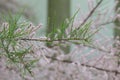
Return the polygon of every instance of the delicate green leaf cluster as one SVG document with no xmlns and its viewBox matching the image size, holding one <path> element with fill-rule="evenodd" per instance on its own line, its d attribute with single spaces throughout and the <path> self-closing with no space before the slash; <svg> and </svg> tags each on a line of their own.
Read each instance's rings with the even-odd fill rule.
<svg viewBox="0 0 120 80">
<path fill-rule="evenodd" d="M 60 42 L 64 41 L 73 42 L 76 44 L 77 43 L 82 44 L 91 42 L 92 36 L 99 30 L 92 31 L 90 27 L 91 27 L 91 23 L 93 23 L 91 21 L 87 22 L 82 26 L 77 27 L 79 28 L 74 28 L 73 24 L 74 22 L 75 17 L 78 12 L 76 12 L 76 14 L 71 18 L 66 21 L 63 22 L 60 27 L 57 27 L 53 26 L 52 29 L 51 33 L 49 33 L 47 34 L 47 38 L 49 38 L 51 42 L 56 41 Z M 67 32 L 68 30 L 68 34 Z"/>
<path fill-rule="evenodd" d="M 18 66 L 20 66 L 20 65 L 24 67 L 20 67 L 18 68 L 23 68 L 29 72 L 31 75 L 31 71 L 30 68 L 34 61 L 35 60 L 28 59 L 30 60 L 26 59 L 26 54 L 27 56 L 30 50 L 30 47 L 23 47 L 26 45 L 22 46 L 20 41 L 18 39 L 25 37 L 27 37 L 27 36 L 29 32 L 25 30 L 29 28 L 24 27 L 29 25 L 27 25 L 27 24 L 23 22 L 21 24 L 20 19 L 20 15 L 16 15 L 14 16 L 10 14 L 8 15 L 10 16 L 5 17 L 7 16 L 3 16 L 4 20 L 5 18 L 5 23 L 3 23 L 0 27 L 0 50 L 2 51 L 1 54 L 2 56 L 4 53 L 4 57 L 5 55 L 8 59 L 8 61 L 12 62 Z"/>
</svg>

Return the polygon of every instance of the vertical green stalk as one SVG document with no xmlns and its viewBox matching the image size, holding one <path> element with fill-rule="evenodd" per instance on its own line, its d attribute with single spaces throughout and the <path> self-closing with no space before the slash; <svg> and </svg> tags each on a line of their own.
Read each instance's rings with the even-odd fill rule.
<svg viewBox="0 0 120 80">
<path fill-rule="evenodd" d="M 54 30 L 51 29 L 55 27 L 60 28 L 62 23 L 64 22 L 66 18 L 70 18 L 70 0 L 48 0 L 48 15 L 49 21 L 47 29 L 47 33 L 49 33 Z M 68 47 L 62 48 L 64 47 L 61 47 L 65 53 L 68 53 L 70 49 L 69 45 Z M 46 44 L 49 46 L 51 45 Z"/>
</svg>

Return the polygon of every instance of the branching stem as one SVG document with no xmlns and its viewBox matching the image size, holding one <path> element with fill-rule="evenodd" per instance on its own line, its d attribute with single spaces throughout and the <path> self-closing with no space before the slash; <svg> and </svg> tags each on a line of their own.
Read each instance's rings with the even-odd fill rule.
<svg viewBox="0 0 120 80">
<path fill-rule="evenodd" d="M 100 0 L 97 4 L 90 12 L 86 18 L 85 18 L 78 28 L 79 30 L 81 26 L 83 26 L 92 15 L 102 2 L 104 0 Z"/>
</svg>

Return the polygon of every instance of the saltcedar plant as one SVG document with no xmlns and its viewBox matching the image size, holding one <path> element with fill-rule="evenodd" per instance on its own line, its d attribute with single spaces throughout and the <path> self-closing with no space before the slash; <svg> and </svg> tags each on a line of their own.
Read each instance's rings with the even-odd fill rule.
<svg viewBox="0 0 120 80">
<path fill-rule="evenodd" d="M 17 67 L 17 71 L 22 72 L 23 72 L 22 78 L 27 79 L 33 79 L 33 78 L 37 80 L 41 79 L 46 80 L 52 79 L 53 80 L 59 79 L 62 80 L 76 80 L 74 79 L 83 80 L 90 80 L 95 79 L 104 80 L 108 80 L 110 75 L 117 79 L 117 78 L 120 79 L 117 75 L 119 75 L 120 73 L 118 70 L 119 69 L 116 64 L 117 60 L 115 59 L 117 58 L 115 53 L 119 53 L 119 50 L 112 45 L 116 42 L 118 44 L 120 44 L 118 40 L 114 41 L 113 38 L 111 38 L 98 31 L 100 26 L 102 26 L 110 23 L 113 21 L 109 21 L 105 23 L 101 23 L 99 17 L 101 16 L 97 16 L 97 18 L 92 17 L 92 16 L 95 11 L 99 6 L 103 0 L 100 0 L 97 4 L 97 5 L 93 7 L 90 12 L 85 19 L 83 19 L 81 24 L 79 24 L 76 29 L 75 27 L 74 22 L 75 15 L 70 19 L 69 19 L 62 24 L 61 25 L 60 29 L 53 27 L 53 31 L 50 33 L 45 37 L 41 37 L 35 36 L 36 30 L 38 30 L 41 26 L 42 25 L 34 26 L 33 24 L 29 24 L 29 22 L 23 22 L 19 21 L 20 19 L 20 15 L 10 15 L 7 17 L 3 17 L 7 20 L 3 24 L 0 31 L 0 40 L 1 58 L 4 58 L 11 63 L 12 61 L 13 66 L 11 67 Z M 62 50 L 59 47 L 59 45 L 63 44 L 68 42 L 75 45 L 73 50 L 68 54 L 64 54 Z M 44 45 L 43 42 L 52 43 L 54 47 L 53 48 L 49 48 Z M 25 71 L 30 72 L 31 76 L 27 75 L 23 75 L 27 72 Z M 7 68 L 11 70 L 11 68 L 10 64 L 9 64 Z M 104 27 L 99 30 L 105 29 L 106 32 L 110 30 L 107 29 L 107 31 Z M 96 36 L 98 36 L 101 38 L 96 40 Z M 102 16 L 102 20 L 104 19 Z M 94 37 L 92 36 L 97 35 Z"/>
<path fill-rule="evenodd" d="M 70 42 L 74 43 L 76 42 L 80 44 L 90 43 L 89 42 L 89 41 L 93 35 L 94 32 L 90 32 L 90 28 L 91 22 L 87 23 L 80 28 L 78 29 L 71 29 L 71 31 L 67 34 L 65 34 L 68 27 L 73 27 L 73 26 L 69 24 L 73 24 L 73 21 L 75 16 L 71 19 L 70 19 L 68 23 L 66 22 L 65 22 L 62 24 L 60 29 L 58 29 L 54 27 L 53 31 L 51 33 L 50 32 L 46 38 L 38 38 L 40 39 L 34 37 L 36 30 L 37 30 L 42 26 L 40 25 L 35 27 L 33 24 L 29 24 L 26 22 L 21 22 L 20 17 L 21 19 L 21 14 L 13 15 L 9 14 L 8 16 L 3 16 L 3 17 L 5 21 L 1 26 L 0 37 L 0 47 L 2 51 L 1 55 L 4 55 L 8 61 L 12 62 L 14 66 L 15 65 L 20 69 L 18 70 L 24 69 L 30 73 L 33 76 L 31 69 L 32 65 L 33 67 L 34 62 L 38 61 L 39 59 L 35 57 L 31 54 L 32 52 L 32 47 L 37 44 L 30 44 L 31 41 L 48 42 L 61 42 L 56 44 L 59 45 L 63 43 L 64 42 Z M 47 56 L 45 56 L 49 58 L 51 57 Z M 66 59 L 65 61 L 67 61 Z"/>
</svg>

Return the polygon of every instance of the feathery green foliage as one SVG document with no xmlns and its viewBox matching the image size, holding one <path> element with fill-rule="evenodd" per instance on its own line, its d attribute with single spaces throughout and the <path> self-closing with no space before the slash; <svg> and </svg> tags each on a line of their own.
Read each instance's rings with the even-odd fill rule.
<svg viewBox="0 0 120 80">
<path fill-rule="evenodd" d="M 53 26 L 53 28 L 50 34 L 49 32 L 47 35 L 47 39 L 48 38 L 52 41 L 50 42 L 59 41 L 57 42 L 61 41 L 59 42 L 65 41 L 69 41 L 71 42 L 78 41 L 76 42 L 80 44 L 87 43 L 91 42 L 92 38 L 92 36 L 99 30 L 94 31 L 96 32 L 91 31 L 91 29 L 90 29 L 92 21 L 88 22 L 86 22 L 86 24 L 82 26 L 78 26 L 81 28 L 75 28 L 74 30 L 73 23 L 75 18 L 79 10 L 78 10 L 72 18 L 68 19 L 68 20 L 63 22 L 59 28 Z M 66 32 L 70 27 L 70 29 L 67 34 Z M 53 43 L 48 42 L 51 44 Z"/>
<path fill-rule="evenodd" d="M 23 37 L 27 36 L 27 32 L 25 30 L 25 26 L 28 26 L 26 25 L 23 26 L 24 23 L 21 24 L 20 22 L 20 18 L 21 14 L 13 15 L 9 14 L 8 16 L 3 16 L 4 21 L 5 19 L 5 23 L 3 23 L 0 27 L 1 28 L 0 35 L 0 49 L 2 49 L 4 53 L 4 57 L 5 56 L 9 59 L 7 60 L 17 65 L 23 65 L 24 69 L 26 70 L 32 75 L 30 70 L 31 64 L 31 62 L 32 64 L 34 60 L 29 60 L 25 59 L 27 54 L 29 53 L 30 47 L 24 48 L 26 47 L 20 47 L 20 42 L 16 39 L 19 39 Z M 18 68 L 23 68 L 21 67 L 20 67 Z"/>
</svg>

